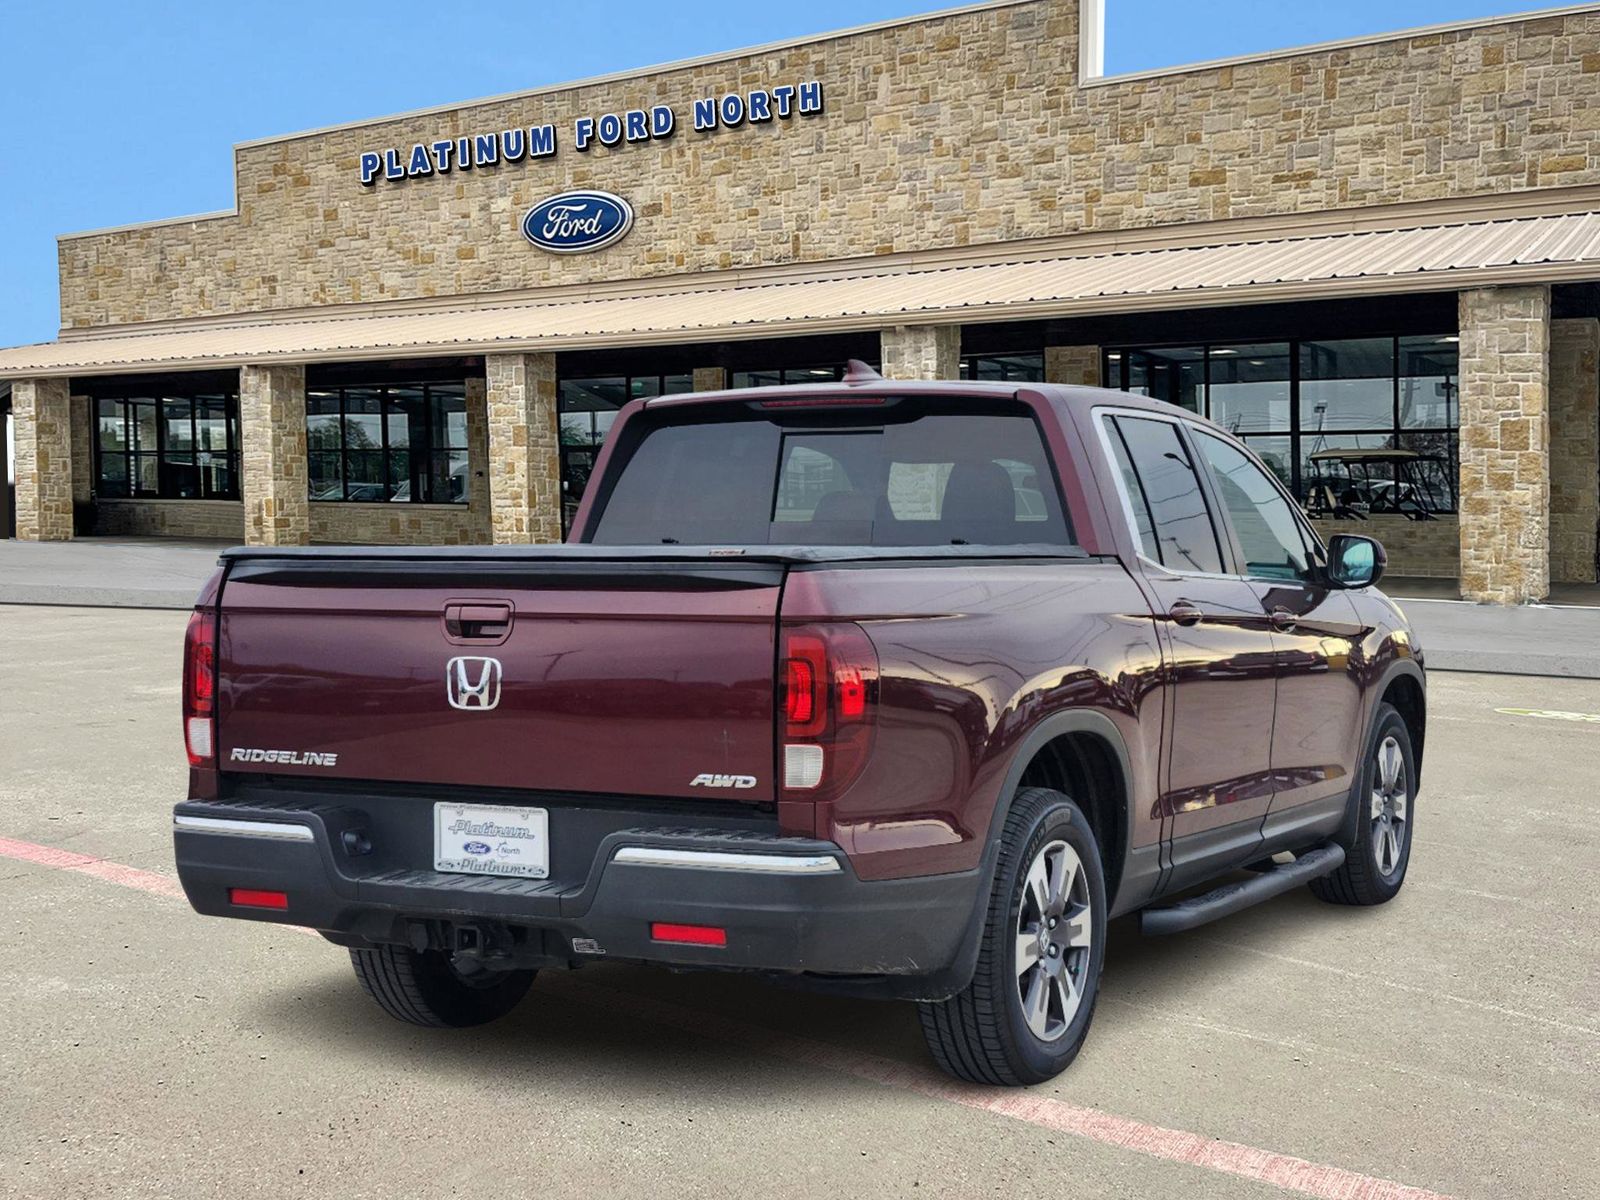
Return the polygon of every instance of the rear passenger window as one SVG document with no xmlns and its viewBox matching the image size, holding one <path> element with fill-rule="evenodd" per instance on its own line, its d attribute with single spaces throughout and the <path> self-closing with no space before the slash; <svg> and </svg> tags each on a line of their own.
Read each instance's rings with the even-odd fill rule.
<svg viewBox="0 0 1600 1200">
<path fill-rule="evenodd" d="M 1125 473 L 1130 467 L 1134 483 L 1129 496 L 1145 554 L 1174 571 L 1223 572 L 1221 549 L 1195 468 L 1173 423 L 1160 420 L 1120 416 L 1110 422 L 1114 440 L 1120 439 L 1126 458 Z M 1151 554 L 1148 539 L 1153 539 L 1156 553 Z"/>
</svg>

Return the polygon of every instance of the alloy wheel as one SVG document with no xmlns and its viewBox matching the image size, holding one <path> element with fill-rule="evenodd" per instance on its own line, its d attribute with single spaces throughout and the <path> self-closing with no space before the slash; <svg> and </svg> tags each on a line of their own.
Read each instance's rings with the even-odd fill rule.
<svg viewBox="0 0 1600 1200">
<path fill-rule="evenodd" d="M 1373 785 L 1370 802 L 1371 842 L 1377 867 L 1385 878 L 1393 877 L 1399 869 L 1404 856 L 1407 833 L 1409 790 L 1405 761 L 1398 741 L 1392 734 L 1385 737 L 1376 752 Z"/>
<path fill-rule="evenodd" d="M 1056 840 L 1039 849 L 1026 874 L 1016 922 L 1014 962 L 1018 996 L 1028 1028 L 1040 1041 L 1051 1042 L 1063 1036 L 1082 1005 L 1092 946 L 1092 924 L 1088 882 L 1078 853 L 1064 841 Z"/>
</svg>

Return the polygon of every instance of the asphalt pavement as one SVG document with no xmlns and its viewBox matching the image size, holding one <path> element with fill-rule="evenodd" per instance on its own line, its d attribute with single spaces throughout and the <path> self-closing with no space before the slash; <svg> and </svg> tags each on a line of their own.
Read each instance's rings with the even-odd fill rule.
<svg viewBox="0 0 1600 1200">
<path fill-rule="evenodd" d="M 423 1031 L 390 1021 L 360 991 L 343 952 L 309 933 L 197 917 L 175 893 L 169 810 L 186 785 L 178 715 L 182 612 L 0 607 L 0 1080 L 0 1195 L 22 1197 L 652 1197 L 1069 1195 L 1076 1197 L 1578 1198 L 1600 1196 L 1600 954 L 1600 800 L 1600 682 L 1508 676 L 1436 675 L 1410 879 L 1397 901 L 1373 911 L 1327 907 L 1302 890 L 1188 935 L 1143 941 L 1129 921 L 1114 923 L 1100 1009 L 1085 1052 L 1060 1080 L 1024 1091 L 953 1086 L 930 1065 L 910 1006 L 824 997 L 744 979 L 607 966 L 545 975 L 511 1018 L 478 1031 Z"/>
</svg>

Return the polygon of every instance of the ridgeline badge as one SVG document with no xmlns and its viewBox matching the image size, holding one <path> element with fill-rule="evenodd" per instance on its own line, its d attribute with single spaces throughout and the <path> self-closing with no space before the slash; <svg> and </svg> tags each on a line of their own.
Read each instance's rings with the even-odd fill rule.
<svg viewBox="0 0 1600 1200">
<path fill-rule="evenodd" d="M 634 214 L 630 204 L 620 197 L 601 191 L 573 191 L 551 197 L 534 206 L 524 217 L 521 226 L 524 236 L 534 245 L 552 254 L 576 254 L 596 251 L 613 244 L 625 236 L 633 226 Z"/>
</svg>

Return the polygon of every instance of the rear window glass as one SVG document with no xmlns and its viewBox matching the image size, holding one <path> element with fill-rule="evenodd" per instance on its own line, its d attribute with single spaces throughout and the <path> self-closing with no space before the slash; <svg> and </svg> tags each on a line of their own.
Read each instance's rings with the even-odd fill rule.
<svg viewBox="0 0 1600 1200">
<path fill-rule="evenodd" d="M 1038 425 L 1026 414 L 942 412 L 865 424 L 853 413 L 850 424 L 796 426 L 760 418 L 660 425 L 646 431 L 623 467 L 589 540 L 611 545 L 672 544 L 705 545 L 799 544 L 885 546 L 1071 544 Z"/>
</svg>

